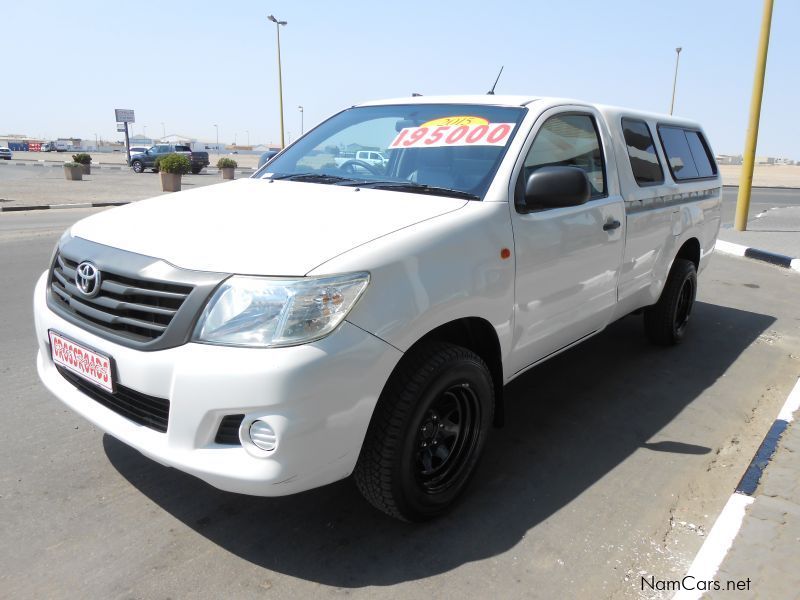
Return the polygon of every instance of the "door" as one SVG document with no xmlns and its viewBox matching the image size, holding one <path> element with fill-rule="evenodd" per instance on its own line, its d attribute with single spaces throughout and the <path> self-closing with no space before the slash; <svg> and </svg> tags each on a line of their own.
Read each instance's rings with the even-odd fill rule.
<svg viewBox="0 0 800 600">
<path fill-rule="evenodd" d="M 516 259 L 515 322 L 511 360 L 514 373 L 601 329 L 608 323 L 617 300 L 617 285 L 624 243 L 624 205 L 616 178 L 609 180 L 608 173 L 616 173 L 615 159 L 609 143 L 602 143 L 610 137 L 599 114 L 589 107 L 560 107 L 544 112 L 535 125 L 515 182 L 515 204 L 511 207 Z M 591 184 L 592 198 L 583 205 L 530 211 L 526 213 L 520 194 L 524 194 L 524 183 L 532 172 L 546 166 L 573 166 L 583 169 Z"/>
</svg>

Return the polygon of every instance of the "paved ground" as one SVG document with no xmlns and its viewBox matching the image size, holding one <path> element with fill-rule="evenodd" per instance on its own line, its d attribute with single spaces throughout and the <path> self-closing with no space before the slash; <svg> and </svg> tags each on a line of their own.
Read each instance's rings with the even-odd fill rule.
<svg viewBox="0 0 800 600">
<path fill-rule="evenodd" d="M 729 229 L 721 231 L 721 239 L 730 242 L 781 254 L 795 258 L 800 258 L 800 205 L 791 206 L 779 205 L 755 214 L 748 222 L 747 230 L 742 232 Z M 800 199 L 800 189 L 793 194 L 795 198 Z"/>
<path fill-rule="evenodd" d="M 751 579 L 749 595 L 743 593 L 739 597 L 768 598 L 772 600 L 795 600 L 800 590 L 800 573 L 796 567 L 800 554 L 800 478 L 798 474 L 798 458 L 800 454 L 800 429 L 796 419 L 782 437 L 776 454 L 764 474 L 754 501 L 748 508 L 741 530 L 715 578 L 722 581 L 743 579 L 744 574 Z M 732 596 L 729 592 L 710 593 L 709 598 L 723 600 Z"/>
<path fill-rule="evenodd" d="M 136 174 L 125 168 L 119 170 L 109 167 L 101 167 L 79 182 L 67 181 L 60 168 L 27 164 L 23 166 L 0 161 L 0 207 L 49 205 L 54 204 L 137 200 L 162 194 L 158 175 L 152 173 Z M 781 206 L 800 206 L 800 189 L 783 189 L 753 188 L 750 213 L 752 217 L 771 208 Z M 738 191 L 738 188 L 723 188 L 723 227 L 732 228 Z M 198 175 L 187 175 L 182 178 L 184 189 L 221 182 L 219 174 L 212 168 Z M 250 171 L 237 171 L 236 178 L 250 176 Z"/>
<path fill-rule="evenodd" d="M 28 165 L 22 166 L 0 164 L 0 207 L 27 206 L 36 206 L 73 203 L 134 201 L 167 193 L 161 191 L 160 175 L 150 172 L 136 174 L 126 167 L 114 169 L 105 167 L 93 170 L 90 175 L 85 175 L 81 181 L 66 181 L 62 168 Z M 215 169 L 204 171 L 197 175 L 187 174 L 182 177 L 182 189 L 190 189 L 199 186 L 221 183 L 221 176 Z M 238 172 L 236 177 L 245 177 L 249 175 Z"/>
<path fill-rule="evenodd" d="M 72 156 L 76 151 L 59 153 L 55 152 L 46 153 L 36 152 L 14 152 L 12 162 L 19 161 L 31 161 L 49 163 L 61 163 L 72 160 Z M 255 167 L 258 163 L 261 153 L 245 154 L 218 153 L 210 152 L 209 157 L 211 165 L 216 165 L 218 158 L 223 157 L 228 157 L 236 160 L 240 167 Z M 90 154 L 94 164 L 124 165 L 126 162 L 126 154 L 123 152 L 94 152 Z"/>
<path fill-rule="evenodd" d="M 159 466 L 90 426 L 47 394 L 36 380 L 30 298 L 35 278 L 44 267 L 61 229 L 90 210 L 0 214 L 0 250 L 4 259 L 0 352 L 1 397 L 0 450 L 0 588 L 7 597 L 129 597 L 263 598 L 266 592 L 280 598 L 380 597 L 627 598 L 667 596 L 640 591 L 642 574 L 668 580 L 683 575 L 795 381 L 800 364 L 799 276 L 786 270 L 719 254 L 701 279 L 699 300 L 688 337 L 683 346 L 665 351 L 645 344 L 639 318 L 625 318 L 598 336 L 527 374 L 508 387 L 507 427 L 494 433 L 470 494 L 452 514 L 432 524 L 411 526 L 390 521 L 368 507 L 348 480 L 291 498 L 261 499 L 220 492 L 182 473 Z M 736 577 L 751 576 L 746 562 Z"/>
</svg>

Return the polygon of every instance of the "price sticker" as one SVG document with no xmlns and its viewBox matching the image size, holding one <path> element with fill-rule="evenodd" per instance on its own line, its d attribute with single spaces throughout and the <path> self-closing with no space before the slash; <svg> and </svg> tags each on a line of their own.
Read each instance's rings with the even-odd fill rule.
<svg viewBox="0 0 800 600">
<path fill-rule="evenodd" d="M 482 122 L 442 124 L 446 119 L 438 119 L 416 127 L 403 128 L 388 147 L 389 149 L 406 148 L 430 148 L 452 146 L 505 146 L 515 125 L 511 123 L 494 123 Z M 452 119 L 463 119 L 464 117 L 455 117 Z M 465 118 L 478 119 L 472 117 Z"/>
</svg>

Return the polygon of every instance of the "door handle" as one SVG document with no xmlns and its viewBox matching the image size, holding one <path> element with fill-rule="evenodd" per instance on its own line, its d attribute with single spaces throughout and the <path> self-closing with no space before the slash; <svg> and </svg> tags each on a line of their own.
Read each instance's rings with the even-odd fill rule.
<svg viewBox="0 0 800 600">
<path fill-rule="evenodd" d="M 606 222 L 603 226 L 603 230 L 605 231 L 609 231 L 614 230 L 620 227 L 621 225 L 620 221 L 614 220 L 613 220 Z"/>
</svg>

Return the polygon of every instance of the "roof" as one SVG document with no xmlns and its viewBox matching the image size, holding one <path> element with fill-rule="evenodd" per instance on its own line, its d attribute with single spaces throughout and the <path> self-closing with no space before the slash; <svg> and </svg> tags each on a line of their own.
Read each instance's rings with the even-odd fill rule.
<svg viewBox="0 0 800 600">
<path fill-rule="evenodd" d="M 449 103 L 515 107 L 526 106 L 536 103 L 536 108 L 542 110 L 555 106 L 570 104 L 592 106 L 609 118 L 615 118 L 627 115 L 655 121 L 673 123 L 691 127 L 700 127 L 697 122 L 672 115 L 616 106 L 610 106 L 582 100 L 566 98 L 538 96 L 506 95 L 485 95 L 415 96 L 372 101 L 360 103 L 355 106 L 373 106 L 403 104 L 445 104 Z"/>
<path fill-rule="evenodd" d="M 500 106 L 523 106 L 536 100 L 536 97 L 512 95 L 485 95 L 457 95 L 435 96 L 417 96 L 378 100 L 365 102 L 357 104 L 356 106 L 388 105 L 399 104 L 424 104 L 453 103 L 487 105 Z"/>
</svg>

